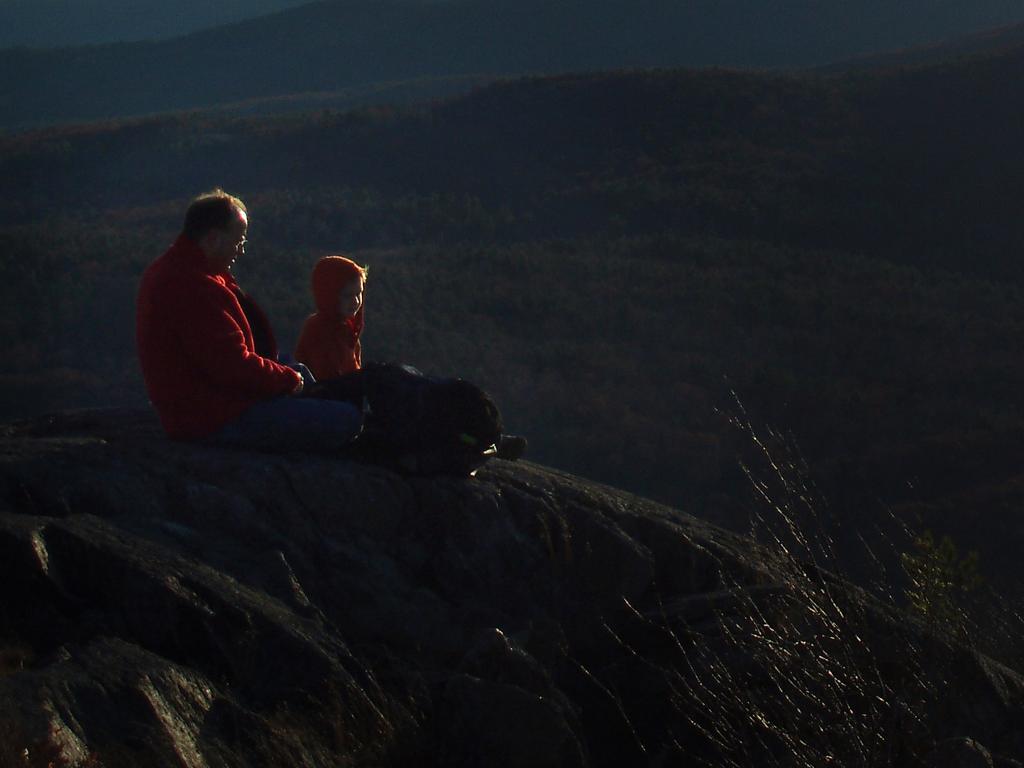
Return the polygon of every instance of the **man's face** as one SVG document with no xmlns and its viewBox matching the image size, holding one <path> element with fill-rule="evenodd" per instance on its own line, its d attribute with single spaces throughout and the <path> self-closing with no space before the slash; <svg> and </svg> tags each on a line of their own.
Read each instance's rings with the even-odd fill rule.
<svg viewBox="0 0 1024 768">
<path fill-rule="evenodd" d="M 212 229 L 204 239 L 203 249 L 206 254 L 210 267 L 216 272 L 227 272 L 238 257 L 243 254 L 246 242 L 247 224 L 247 215 L 243 212 L 236 209 L 237 216 L 231 222 L 226 229 Z"/>
</svg>

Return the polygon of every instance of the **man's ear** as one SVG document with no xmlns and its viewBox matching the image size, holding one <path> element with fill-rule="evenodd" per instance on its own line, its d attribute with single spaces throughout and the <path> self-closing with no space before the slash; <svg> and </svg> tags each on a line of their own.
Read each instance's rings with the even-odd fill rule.
<svg viewBox="0 0 1024 768">
<path fill-rule="evenodd" d="M 217 250 L 218 245 L 219 232 L 215 229 L 210 229 L 199 238 L 198 244 L 204 252 L 208 252 Z"/>
</svg>

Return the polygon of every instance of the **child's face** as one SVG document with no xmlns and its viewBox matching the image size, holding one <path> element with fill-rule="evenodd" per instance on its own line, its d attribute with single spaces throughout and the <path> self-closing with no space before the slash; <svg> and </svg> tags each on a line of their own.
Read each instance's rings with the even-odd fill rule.
<svg viewBox="0 0 1024 768">
<path fill-rule="evenodd" d="M 362 305 L 364 284 L 362 278 L 356 278 L 346 283 L 342 288 L 339 294 L 338 305 L 338 312 L 343 317 L 351 317 L 356 314 Z"/>
</svg>

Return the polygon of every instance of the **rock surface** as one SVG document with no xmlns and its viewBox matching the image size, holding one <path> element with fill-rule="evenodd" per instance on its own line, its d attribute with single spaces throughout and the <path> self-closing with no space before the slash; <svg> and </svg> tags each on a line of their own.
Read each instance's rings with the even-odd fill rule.
<svg viewBox="0 0 1024 768">
<path fill-rule="evenodd" d="M 838 580 L 676 510 L 529 463 L 494 462 L 472 479 L 414 478 L 324 455 L 255 453 L 168 442 L 147 412 L 104 410 L 70 413 L 6 426 L 0 432 L 0 766 L 594 766 L 665 765 L 696 758 L 719 765 L 792 765 L 799 749 L 837 761 L 885 747 L 891 765 L 917 765 L 950 752 L 935 745 L 959 734 L 998 762 L 1024 757 L 1024 681 L 1014 672 L 935 636 Z"/>
</svg>

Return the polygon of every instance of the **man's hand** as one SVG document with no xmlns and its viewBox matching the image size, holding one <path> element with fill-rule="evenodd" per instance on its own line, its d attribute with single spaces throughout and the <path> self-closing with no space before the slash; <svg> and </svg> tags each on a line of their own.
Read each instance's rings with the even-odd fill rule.
<svg viewBox="0 0 1024 768">
<path fill-rule="evenodd" d="M 307 384 L 315 384 L 316 380 L 312 373 L 306 365 L 302 363 L 296 363 L 290 366 L 300 375 L 300 380 L 291 394 L 293 397 L 301 394 Z"/>
</svg>

